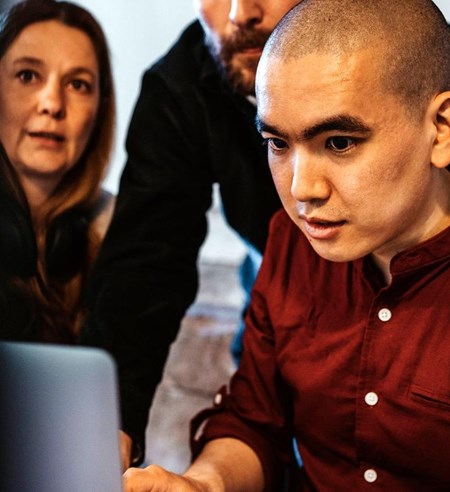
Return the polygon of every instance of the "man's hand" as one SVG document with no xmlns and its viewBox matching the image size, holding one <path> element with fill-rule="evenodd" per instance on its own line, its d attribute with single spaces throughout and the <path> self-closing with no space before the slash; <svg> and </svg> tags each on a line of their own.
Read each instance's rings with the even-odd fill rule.
<svg viewBox="0 0 450 492">
<path fill-rule="evenodd" d="M 129 468 L 131 460 L 132 444 L 132 440 L 129 435 L 121 430 L 119 432 L 121 462 L 122 466 L 122 471 L 125 472 Z"/>
<path fill-rule="evenodd" d="M 183 477 L 167 471 L 156 465 L 151 465 L 144 469 L 136 468 L 130 468 L 123 474 L 124 486 L 124 492 L 207 492 L 215 490 L 208 485 L 203 485 L 199 482 L 191 478 Z"/>
<path fill-rule="evenodd" d="M 208 442 L 196 459 L 182 476 L 170 472 L 156 465 L 152 465 L 144 469 L 130 468 L 123 474 L 124 484 L 124 492 L 220 492 L 229 491 L 252 492 L 261 492 L 264 488 L 264 478 L 261 464 L 256 454 L 248 445 L 234 438 L 222 438 Z"/>
</svg>

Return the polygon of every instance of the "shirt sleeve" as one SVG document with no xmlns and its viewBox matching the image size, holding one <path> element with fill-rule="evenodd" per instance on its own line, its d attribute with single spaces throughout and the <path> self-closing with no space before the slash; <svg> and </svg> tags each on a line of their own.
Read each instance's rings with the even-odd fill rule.
<svg viewBox="0 0 450 492">
<path fill-rule="evenodd" d="M 170 344 L 176 336 L 184 313 L 195 297 L 198 283 L 196 263 L 198 252 L 206 234 L 206 212 L 211 204 L 211 178 L 207 165 L 207 148 L 196 102 L 195 94 L 179 94 L 154 71 L 150 70 L 144 76 L 140 93 L 132 118 L 127 139 L 128 158 L 121 181 L 114 217 L 101 249 L 90 279 L 87 295 L 88 316 L 81 338 L 83 344 L 106 347 L 117 360 L 121 403 L 122 427 L 139 445 L 143 455 L 145 431 L 149 409 L 156 387 L 160 380 Z"/>
<path fill-rule="evenodd" d="M 272 256 L 277 250 L 276 244 L 270 238 L 262 265 L 252 293 L 252 298 L 246 318 L 243 355 L 239 368 L 231 380 L 229 394 L 225 394 L 223 388 L 216 396 L 214 409 L 196 417 L 192 430 L 192 449 L 195 457 L 207 441 L 224 437 L 232 437 L 243 441 L 253 449 L 260 459 L 265 477 L 266 490 L 279 491 L 287 469 L 295 465 L 293 450 L 292 408 L 290 393 L 277 368 L 275 338 L 271 319 L 267 310 L 265 299 L 269 292 Z M 196 429 L 205 418 L 207 419 L 200 433 Z"/>
</svg>

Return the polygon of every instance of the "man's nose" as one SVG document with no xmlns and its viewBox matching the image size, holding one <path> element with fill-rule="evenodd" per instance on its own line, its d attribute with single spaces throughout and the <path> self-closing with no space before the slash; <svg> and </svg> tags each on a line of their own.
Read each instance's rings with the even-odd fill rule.
<svg viewBox="0 0 450 492">
<path fill-rule="evenodd" d="M 291 193 L 294 199 L 299 202 L 314 202 L 323 201 L 329 198 L 330 192 L 330 186 L 328 181 L 322 172 L 320 163 L 316 162 L 313 156 L 303 153 L 295 156 L 293 164 L 293 168 L 291 188 Z"/>
<path fill-rule="evenodd" d="M 246 28 L 253 27 L 262 22 L 264 15 L 264 10 L 261 1 L 249 0 L 232 0 L 229 17 L 231 23 L 240 28 Z"/>
<path fill-rule="evenodd" d="M 39 95 L 38 106 L 38 112 L 41 114 L 47 114 L 54 118 L 59 119 L 63 118 L 65 114 L 64 103 L 64 91 L 60 84 L 50 80 L 42 89 Z"/>
</svg>

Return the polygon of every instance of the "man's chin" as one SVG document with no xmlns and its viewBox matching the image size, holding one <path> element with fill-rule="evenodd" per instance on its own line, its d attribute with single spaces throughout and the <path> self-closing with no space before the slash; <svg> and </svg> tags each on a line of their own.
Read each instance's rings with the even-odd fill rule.
<svg viewBox="0 0 450 492">
<path fill-rule="evenodd" d="M 251 95 L 255 95 L 255 84 L 256 66 L 249 67 L 240 65 L 239 67 L 228 68 L 226 72 L 228 80 L 232 88 L 237 92 L 245 96 Z"/>
<path fill-rule="evenodd" d="M 223 78 L 227 81 L 234 91 L 246 96 L 255 95 L 255 84 L 256 72 L 260 56 L 255 53 L 243 53 L 237 52 L 231 53 L 227 56 L 222 54 L 211 38 L 206 36 L 206 44 Z"/>
</svg>

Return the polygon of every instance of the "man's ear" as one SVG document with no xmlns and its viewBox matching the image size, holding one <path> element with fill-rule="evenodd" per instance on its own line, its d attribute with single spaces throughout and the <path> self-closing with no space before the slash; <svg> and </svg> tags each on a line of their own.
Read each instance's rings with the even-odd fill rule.
<svg viewBox="0 0 450 492">
<path fill-rule="evenodd" d="M 448 91 L 437 95 L 432 104 L 434 115 L 434 123 L 436 130 L 436 135 L 431 154 L 431 161 L 434 166 L 440 168 L 446 168 L 450 163 L 450 91 Z"/>
</svg>

